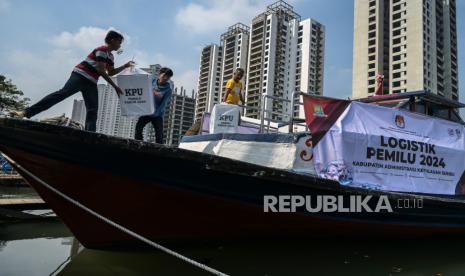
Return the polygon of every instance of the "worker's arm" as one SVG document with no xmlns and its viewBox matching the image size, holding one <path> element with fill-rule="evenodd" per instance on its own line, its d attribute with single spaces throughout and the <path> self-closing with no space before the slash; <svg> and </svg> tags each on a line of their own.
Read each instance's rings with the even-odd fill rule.
<svg viewBox="0 0 465 276">
<path fill-rule="evenodd" d="M 245 102 L 244 97 L 242 91 L 242 87 L 241 90 L 239 94 L 240 96 L 240 100 L 243 106 L 244 104 L 245 106 Z"/>
<path fill-rule="evenodd" d="M 226 102 L 228 96 L 231 91 L 231 88 L 227 88 L 223 99 L 223 102 Z"/>
<path fill-rule="evenodd" d="M 115 68 L 111 65 L 107 65 L 107 71 L 109 76 L 111 76 L 115 75 L 119 73 L 125 69 L 133 65 L 133 63 L 134 62 L 130 61 L 119 67 Z"/>
<path fill-rule="evenodd" d="M 107 73 L 106 67 L 106 63 L 104 62 L 97 62 L 96 69 L 101 76 L 113 87 L 118 95 L 119 96 L 120 96 L 124 93 L 123 92 L 113 81 Z"/>
</svg>

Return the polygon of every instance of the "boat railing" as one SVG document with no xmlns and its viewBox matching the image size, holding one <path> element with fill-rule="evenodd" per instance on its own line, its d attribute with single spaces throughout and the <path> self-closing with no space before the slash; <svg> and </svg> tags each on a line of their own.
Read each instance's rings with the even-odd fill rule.
<svg viewBox="0 0 465 276">
<path fill-rule="evenodd" d="M 271 122 L 276 123 L 288 123 L 288 120 L 279 120 L 271 118 L 273 115 L 285 117 L 290 115 L 284 112 L 274 111 L 270 109 L 265 108 L 267 99 L 271 99 L 272 101 L 291 102 L 291 100 L 270 95 L 262 95 L 261 103 L 261 107 L 242 105 L 237 105 L 246 110 L 252 110 L 260 112 L 260 118 L 259 133 L 264 133 L 265 131 L 269 134 L 271 126 Z M 266 121 L 266 129 L 265 127 L 265 120 Z"/>
<path fill-rule="evenodd" d="M 300 101 L 300 96 L 305 95 L 318 95 L 315 93 L 308 93 L 297 91 L 293 91 L 291 99 L 270 95 L 263 94 L 261 98 L 261 107 L 244 105 L 237 105 L 247 111 L 250 110 L 254 111 L 258 111 L 260 115 L 259 133 L 269 133 L 271 128 L 271 123 L 283 124 L 289 126 L 289 133 L 294 133 L 294 126 L 297 121 L 303 122 L 306 120 L 303 118 L 296 118 L 294 114 L 295 112 L 295 105 L 303 105 L 303 102 Z M 284 112 L 276 111 L 272 109 L 273 103 L 277 101 L 291 104 L 291 112 Z M 290 118 L 287 120 L 273 119 L 273 115 L 278 116 L 282 118 Z M 271 108 L 266 108 L 267 106 L 266 101 L 271 99 Z M 305 124 L 305 130 L 308 131 L 308 128 Z M 298 97 L 298 102 L 296 102 L 296 97 Z M 277 128 L 279 129 L 279 125 Z M 203 117 L 202 120 L 203 123 Z"/>
<path fill-rule="evenodd" d="M 276 96 L 263 94 L 261 100 L 261 107 L 242 105 L 238 105 L 246 110 L 252 110 L 260 112 L 260 120 L 259 133 L 269 133 L 271 126 L 271 122 L 280 124 L 288 125 L 289 127 L 288 133 L 294 133 L 294 124 L 298 121 L 304 122 L 306 118 L 296 118 L 294 114 L 295 105 L 303 105 L 303 102 L 300 101 L 300 95 L 318 95 L 315 93 L 308 93 L 297 91 L 293 91 L 291 99 L 284 98 Z M 272 108 L 267 108 L 266 101 L 271 99 L 271 107 L 275 101 L 286 103 L 291 103 L 291 110 L 290 114 L 285 112 L 274 111 Z M 288 117 L 290 120 L 283 120 L 273 119 L 273 115 L 280 116 L 283 118 Z M 305 126 L 307 132 L 309 127 Z M 295 101 L 297 97 L 298 102 Z"/>
<path fill-rule="evenodd" d="M 264 131 L 265 116 L 269 116 L 267 118 L 267 131 L 269 134 L 270 125 L 273 115 L 282 116 L 283 118 L 288 115 L 287 113 L 274 111 L 272 109 L 267 109 L 266 107 L 266 103 L 267 99 L 271 99 L 271 106 L 273 106 L 274 101 L 282 102 L 286 102 L 290 103 L 292 101 L 288 99 L 275 96 L 263 94 L 262 97 L 261 101 L 260 122 L 260 133 L 263 133 Z M 286 123 L 286 121 L 282 120 L 274 120 L 275 122 L 280 123 Z"/>
</svg>

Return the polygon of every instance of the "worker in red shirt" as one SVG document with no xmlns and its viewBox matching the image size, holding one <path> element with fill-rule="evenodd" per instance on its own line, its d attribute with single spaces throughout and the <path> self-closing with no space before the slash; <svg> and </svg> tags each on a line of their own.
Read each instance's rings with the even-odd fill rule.
<svg viewBox="0 0 465 276">
<path fill-rule="evenodd" d="M 116 51 L 120 48 L 124 38 L 121 34 L 112 30 L 107 33 L 105 40 L 105 45 L 99 47 L 95 49 L 88 55 L 86 59 L 74 67 L 70 77 L 62 89 L 48 95 L 38 102 L 22 111 L 16 111 L 12 112 L 12 116 L 20 118 L 24 117 L 29 118 L 49 108 L 76 93 L 81 91 L 87 111 L 86 115 L 85 130 L 96 132 L 96 126 L 98 106 L 98 96 L 97 81 L 101 75 L 115 90 L 118 96 L 122 94 L 122 90 L 116 85 L 110 77 L 120 72 L 126 68 L 132 65 L 131 61 L 126 63 L 120 67 L 114 68 L 114 59 L 112 51 Z"/>
</svg>

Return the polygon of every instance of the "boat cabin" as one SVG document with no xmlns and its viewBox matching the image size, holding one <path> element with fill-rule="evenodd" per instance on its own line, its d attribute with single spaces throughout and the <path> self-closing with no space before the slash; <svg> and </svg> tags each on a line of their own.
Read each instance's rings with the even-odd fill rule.
<svg viewBox="0 0 465 276">
<path fill-rule="evenodd" d="M 464 125 L 465 123 L 459 114 L 458 109 L 465 107 L 465 104 L 430 92 L 422 91 L 415 91 L 396 94 L 390 94 L 375 96 L 360 99 L 356 100 L 365 103 L 370 103 L 393 108 L 404 109 L 434 117 L 456 122 Z"/>
</svg>

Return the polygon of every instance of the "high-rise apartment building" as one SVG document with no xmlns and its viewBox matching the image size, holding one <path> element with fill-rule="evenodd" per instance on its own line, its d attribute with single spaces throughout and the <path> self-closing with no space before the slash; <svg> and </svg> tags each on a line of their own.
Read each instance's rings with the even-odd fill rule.
<svg viewBox="0 0 465 276">
<path fill-rule="evenodd" d="M 228 28 L 227 32 L 223 33 L 220 38 L 222 49 L 222 55 L 221 78 L 222 84 L 221 82 L 220 101 L 224 96 L 225 88 L 227 81 L 233 77 L 233 74 L 237 68 L 243 68 L 246 72 L 247 66 L 249 36 L 249 32 L 250 28 L 242 23 L 237 23 L 232 26 Z M 246 81 L 242 80 L 243 84 Z M 244 73 L 244 78 L 246 75 Z"/>
<path fill-rule="evenodd" d="M 282 0 L 268 6 L 266 10 L 253 19 L 250 28 L 240 23 L 231 26 L 220 38 L 220 46 L 213 44 L 202 49 L 196 110 L 196 118 L 200 118 L 203 112 L 211 112 L 214 104 L 219 102 L 225 90 L 226 83 L 233 75 L 234 70 L 239 67 L 245 69 L 246 74 L 242 80 L 243 84 L 246 104 L 251 109 L 246 109 L 244 113 L 247 117 L 259 119 L 263 96 L 267 95 L 288 100 L 280 101 L 268 98 L 265 103 L 265 109 L 271 111 L 264 116 L 276 121 L 288 120 L 293 111 L 295 116 L 303 116 L 303 109 L 297 103 L 292 108 L 291 103 L 294 91 L 323 94 L 324 55 L 325 39 L 325 29 L 323 25 L 312 19 L 301 20 L 300 15 L 295 12 L 292 6 Z M 220 58 L 214 54 L 217 47 L 221 53 Z M 219 73 L 221 84 L 216 82 Z M 219 70 L 215 71 L 215 64 L 219 65 Z"/>
<path fill-rule="evenodd" d="M 137 118 L 131 117 L 121 116 L 121 109 L 119 99 L 113 87 L 109 85 L 99 85 L 99 107 L 97 119 L 97 132 L 109 135 L 125 138 L 133 138 L 134 136 L 135 123 L 137 122 Z"/>
<path fill-rule="evenodd" d="M 79 100 L 75 99 L 73 103 L 72 114 L 71 119 L 74 121 L 78 122 L 83 126 L 85 126 L 86 113 L 86 109 L 85 104 L 83 100 Z"/>
<path fill-rule="evenodd" d="M 110 135 L 117 135 L 116 129 L 119 122 L 120 117 L 119 99 L 113 87 L 107 84 L 98 84 L 98 93 L 99 100 L 98 104 L 97 125 L 97 132 Z"/>
<path fill-rule="evenodd" d="M 324 65 L 325 33 L 325 27 L 320 23 L 313 19 L 306 19 L 299 23 L 298 39 L 297 44 L 296 81 L 295 90 L 307 93 L 313 93 L 319 95 L 323 95 Z M 294 117 L 304 117 L 304 113 L 303 106 L 296 104 L 294 107 Z M 296 102 L 298 101 L 303 102 L 302 96 L 296 98 Z"/>
<path fill-rule="evenodd" d="M 295 87 L 297 52 L 298 32 L 300 17 L 294 10 L 292 6 L 282 1 L 277 2 L 268 6 L 266 11 L 252 19 L 251 34 L 249 46 L 249 51 L 246 96 L 246 105 L 261 108 L 261 103 L 262 95 L 264 94 L 281 98 L 290 99 Z M 292 109 L 289 102 L 275 101 L 268 99 L 265 104 L 265 109 L 270 110 L 274 113 L 266 118 L 277 120 L 284 120 L 285 114 L 289 115 Z M 252 118 L 259 118 L 260 114 L 259 110 L 246 110 L 245 115 Z"/>
<path fill-rule="evenodd" d="M 354 11 L 353 85 L 353 97 L 358 98 L 373 95 L 375 91 L 377 74 L 384 75 L 383 94 L 400 93 L 409 91 L 426 90 L 458 101 L 458 97 L 456 7 L 455 0 L 355 0 Z"/>
<path fill-rule="evenodd" d="M 204 112 L 209 112 L 216 103 L 220 102 L 221 90 L 221 79 L 222 57 L 222 47 L 216 44 L 210 44 L 202 49 L 199 70 L 198 88 L 197 93 L 195 109 L 195 119 L 199 119 Z"/>
<path fill-rule="evenodd" d="M 194 111 L 195 105 L 194 90 L 189 98 L 186 94 L 186 90 L 182 87 L 178 90 L 176 87 L 172 95 L 170 103 L 167 107 L 164 114 L 164 128 L 163 143 L 169 145 L 178 145 L 182 137 L 186 132 L 194 123 Z"/>
</svg>

